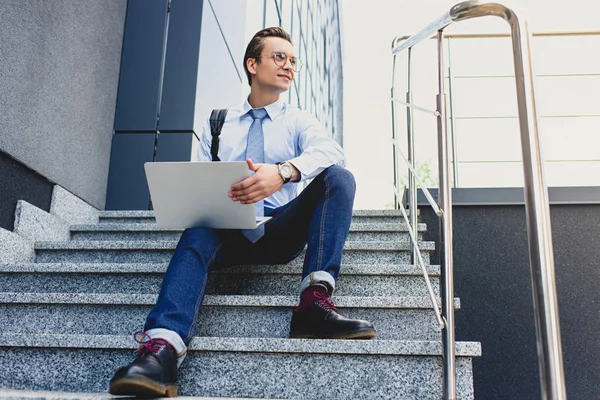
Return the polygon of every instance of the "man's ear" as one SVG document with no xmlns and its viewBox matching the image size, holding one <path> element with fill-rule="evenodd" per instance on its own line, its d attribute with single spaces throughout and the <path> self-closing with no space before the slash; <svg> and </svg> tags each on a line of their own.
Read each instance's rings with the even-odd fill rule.
<svg viewBox="0 0 600 400">
<path fill-rule="evenodd" d="M 256 59 L 252 58 L 248 58 L 246 64 L 248 71 L 253 75 L 257 74 L 256 73 L 256 65 L 258 62 Z"/>
</svg>

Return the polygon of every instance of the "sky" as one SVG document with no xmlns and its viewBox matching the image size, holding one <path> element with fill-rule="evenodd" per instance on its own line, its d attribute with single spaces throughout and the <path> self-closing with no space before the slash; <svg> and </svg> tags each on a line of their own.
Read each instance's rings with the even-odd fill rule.
<svg viewBox="0 0 600 400">
<path fill-rule="evenodd" d="M 444 14 L 457 1 L 429 0 L 410 1 L 402 0 L 382 0 L 360 1 L 341 0 L 343 37 L 344 93 L 344 146 L 348 160 L 348 167 L 355 175 L 357 183 L 356 209 L 371 209 L 390 208 L 393 201 L 392 173 L 391 120 L 389 97 L 391 84 L 392 59 L 390 51 L 393 38 L 398 35 L 413 34 Z M 527 18 L 532 32 L 587 30 L 600 29 L 597 17 L 600 13 L 600 0 L 572 0 L 566 8 L 564 2 L 556 0 L 515 0 L 501 2 Z M 487 17 L 474 21 L 466 21 L 446 29 L 449 33 L 462 32 L 469 33 L 508 32 L 508 25 L 498 18 Z M 595 71 L 600 73 L 600 60 Z M 436 146 L 435 142 L 431 142 L 430 147 Z"/>
</svg>

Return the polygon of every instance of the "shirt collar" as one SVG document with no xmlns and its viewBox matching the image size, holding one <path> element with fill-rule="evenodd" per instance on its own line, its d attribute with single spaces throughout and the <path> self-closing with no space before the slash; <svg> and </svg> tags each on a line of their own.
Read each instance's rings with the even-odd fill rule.
<svg viewBox="0 0 600 400">
<path fill-rule="evenodd" d="M 285 106 L 285 102 L 280 98 L 280 99 L 264 107 L 267 112 L 267 114 L 272 121 L 283 111 Z M 252 107 L 249 103 L 247 98 L 242 106 L 242 117 L 248 114 Z"/>
</svg>

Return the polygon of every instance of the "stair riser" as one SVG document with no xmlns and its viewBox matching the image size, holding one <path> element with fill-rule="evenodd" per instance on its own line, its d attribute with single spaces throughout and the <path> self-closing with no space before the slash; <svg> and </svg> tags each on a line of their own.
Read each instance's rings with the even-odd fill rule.
<svg viewBox="0 0 600 400">
<path fill-rule="evenodd" d="M 154 217 L 117 217 L 115 218 L 100 216 L 99 221 L 100 224 L 132 224 L 136 223 L 151 224 L 155 224 L 156 222 Z M 352 223 L 400 223 L 404 222 L 404 218 L 401 215 L 397 216 L 352 216 Z"/>
<path fill-rule="evenodd" d="M 72 231 L 71 236 L 72 240 L 87 240 L 120 241 L 142 240 L 145 241 L 159 240 L 178 241 L 181 235 L 179 231 L 173 232 L 169 231 L 165 232 L 157 231 L 99 231 L 95 232 L 83 231 Z M 407 232 L 362 232 L 350 231 L 347 240 L 359 242 L 366 241 L 384 241 L 407 242 L 411 239 Z M 422 240 L 422 234 L 418 234 L 419 240 Z"/>
<path fill-rule="evenodd" d="M 442 358 L 432 356 L 396 356 L 320 354 L 313 355 L 285 353 L 197 352 L 191 351 L 179 372 L 179 394 L 191 396 L 244 397 L 322 399 L 326 398 L 347 399 L 383 399 L 418 400 L 440 399 L 442 392 Z M 48 390 L 80 392 L 106 392 L 109 381 L 116 369 L 130 362 L 133 357 L 130 350 L 44 349 L 0 348 L 0 387 L 19 389 Z M 472 365 L 470 357 L 459 357 L 456 362 L 458 399 L 474 399 L 472 380 Z"/>
<path fill-rule="evenodd" d="M 90 263 L 168 263 L 173 255 L 174 249 L 168 249 L 163 250 L 151 249 L 123 250 L 98 249 L 80 250 L 70 250 L 36 249 L 36 262 L 42 262 L 46 263 L 55 262 Z M 349 264 L 406 264 L 410 263 L 410 254 L 408 250 L 344 250 L 342 262 Z M 429 264 L 429 251 L 422 251 L 425 264 Z M 304 252 L 297 258 L 302 260 Z"/>
<path fill-rule="evenodd" d="M 32 333 L 114 335 L 128 335 L 143 328 L 146 317 L 152 307 L 148 305 L 92 305 L 70 304 L 0 304 L 0 322 L 3 332 L 24 333 Z M 224 337 L 288 338 L 291 316 L 291 308 L 283 307 L 236 307 L 212 306 L 206 305 L 201 311 L 196 336 Z M 365 319 L 374 323 L 379 340 L 440 340 L 440 332 L 437 327 L 433 311 L 429 309 L 394 309 L 342 308 L 341 312 L 347 317 Z"/>
<path fill-rule="evenodd" d="M 0 273 L 0 292 L 61 293 L 159 293 L 163 274 L 121 274 L 33 273 Z M 206 294 L 272 295 L 292 295 L 297 293 L 301 276 L 292 274 L 287 275 L 223 274 L 214 274 L 210 276 Z M 405 296 L 418 297 L 429 296 L 423 276 L 387 276 L 343 275 L 343 269 L 336 288 L 336 295 L 343 296 Z M 431 277 L 432 285 L 436 294 L 440 291 L 437 277 Z"/>
</svg>

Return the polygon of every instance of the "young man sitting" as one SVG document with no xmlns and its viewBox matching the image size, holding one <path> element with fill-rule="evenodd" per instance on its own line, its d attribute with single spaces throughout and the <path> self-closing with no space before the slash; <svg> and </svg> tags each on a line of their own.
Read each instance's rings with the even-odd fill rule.
<svg viewBox="0 0 600 400">
<path fill-rule="evenodd" d="M 307 245 L 300 288 L 299 306 L 293 311 L 289 337 L 294 338 L 371 339 L 377 336 L 373 325 L 366 321 L 349 319 L 342 317 L 330 298 L 340 271 L 343 248 L 350 228 L 355 190 L 354 176 L 345 167 L 345 159 L 342 148 L 326 134 L 314 116 L 284 102 L 279 95 L 288 90 L 302 62 L 296 58 L 290 35 L 278 27 L 260 30 L 248 44 L 244 59 L 244 66 L 251 89 L 249 97 L 240 107 L 229 110 L 220 136 L 219 158 L 224 161 L 247 161 L 248 167 L 254 174 L 231 187 L 229 195 L 232 201 L 254 205 L 257 215 L 273 216 L 266 226 L 251 230 L 220 230 L 198 227 L 184 230 L 164 277 L 157 303 L 148 316 L 143 331 L 135 335 L 141 345 L 133 362 L 117 371 L 110 382 L 110 393 L 149 396 L 177 396 L 177 368 L 183 360 L 196 328 L 209 273 L 213 269 L 229 265 L 252 264 L 283 264 L 295 259 Z M 211 132 L 208 120 L 204 127 L 198 150 L 198 160 L 211 161 Z M 314 180 L 297 196 L 297 181 Z"/>
</svg>

